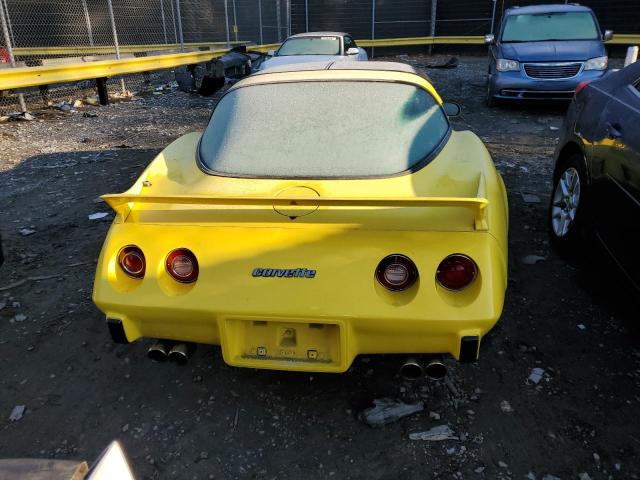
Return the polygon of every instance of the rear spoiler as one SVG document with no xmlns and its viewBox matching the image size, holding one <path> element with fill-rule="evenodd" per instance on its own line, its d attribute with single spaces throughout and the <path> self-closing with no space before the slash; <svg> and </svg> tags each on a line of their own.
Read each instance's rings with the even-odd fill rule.
<svg viewBox="0 0 640 480">
<path fill-rule="evenodd" d="M 365 198 L 335 197 L 326 197 L 304 198 L 280 196 L 276 197 L 252 197 L 224 196 L 220 197 L 197 195 L 183 195 L 159 196 L 132 194 L 108 194 L 101 197 L 117 214 L 124 223 L 134 204 L 196 205 L 229 206 L 314 206 L 321 207 L 325 206 L 346 207 L 452 207 L 465 208 L 474 211 L 474 222 L 475 230 L 488 230 L 486 210 L 489 203 L 486 197 L 484 177 L 481 173 L 479 178 L 477 196 L 473 197 L 369 197 Z"/>
</svg>

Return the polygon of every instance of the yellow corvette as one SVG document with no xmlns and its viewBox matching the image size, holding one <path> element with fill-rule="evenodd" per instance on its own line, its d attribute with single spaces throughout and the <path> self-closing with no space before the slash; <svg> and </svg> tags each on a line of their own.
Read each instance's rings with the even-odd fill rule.
<svg viewBox="0 0 640 480">
<path fill-rule="evenodd" d="M 501 316 L 507 279 L 507 243 L 508 213 L 505 187 L 482 141 L 470 131 L 452 131 L 442 100 L 428 80 L 406 65 L 380 62 L 339 62 L 267 70 L 238 82 L 220 99 L 204 132 L 183 135 L 161 152 L 127 192 L 102 197 L 117 212 L 98 261 L 93 297 L 97 306 L 104 312 L 114 341 L 128 343 L 145 336 L 162 340 L 152 349 L 157 358 L 185 358 L 194 343 L 220 345 L 226 363 L 240 367 L 329 372 L 345 372 L 358 354 L 449 354 L 461 361 L 476 361 L 481 340 Z"/>
</svg>

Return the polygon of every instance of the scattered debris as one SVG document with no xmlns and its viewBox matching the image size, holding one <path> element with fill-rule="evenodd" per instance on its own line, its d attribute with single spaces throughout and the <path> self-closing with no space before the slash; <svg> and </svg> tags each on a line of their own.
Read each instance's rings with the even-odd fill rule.
<svg viewBox="0 0 640 480">
<path fill-rule="evenodd" d="M 581 330 L 586 330 L 586 326 L 583 324 L 579 324 L 578 323 L 577 328 Z"/>
<path fill-rule="evenodd" d="M 81 100 L 76 99 L 73 103 L 72 106 L 74 108 L 79 108 L 83 107 L 84 104 L 83 103 Z"/>
<path fill-rule="evenodd" d="M 559 127 L 555 126 L 549 126 L 549 129 L 552 131 L 558 131 L 559 129 Z"/>
<path fill-rule="evenodd" d="M 441 416 L 439 413 L 432 411 L 430 411 L 429 414 L 429 418 L 438 421 L 436 420 L 440 420 Z"/>
<path fill-rule="evenodd" d="M 13 422 L 18 421 L 22 418 L 26 409 L 26 405 L 18 405 L 13 408 L 13 409 L 9 417 L 9 421 Z"/>
<path fill-rule="evenodd" d="M 546 257 L 537 255 L 530 254 L 525 256 L 521 258 L 521 262 L 526 265 L 533 265 L 543 261 L 546 260 Z"/>
<path fill-rule="evenodd" d="M 57 274 L 55 275 L 39 276 L 35 276 L 29 277 L 5 286 L 4 287 L 0 287 L 0 291 L 4 291 L 12 289 L 31 281 L 38 281 L 47 280 L 55 278 L 58 278 L 62 275 Z"/>
<path fill-rule="evenodd" d="M 94 112 L 86 111 L 84 111 L 82 116 L 88 118 L 94 118 L 98 117 L 98 114 Z"/>
<path fill-rule="evenodd" d="M 99 105 L 99 102 L 98 98 L 94 96 L 95 97 L 87 97 L 83 99 L 83 102 L 86 104 L 95 106 Z"/>
<path fill-rule="evenodd" d="M 122 430 L 121 428 L 122 433 L 126 433 L 127 432 L 129 428 L 129 424 L 125 424 L 122 428 Z"/>
<path fill-rule="evenodd" d="M 540 197 L 534 194 L 521 193 L 522 197 L 525 203 L 540 203 L 541 201 Z"/>
<path fill-rule="evenodd" d="M 508 464 L 503 461 L 499 461 L 498 463 L 499 467 L 504 468 L 508 468 Z"/>
<path fill-rule="evenodd" d="M 7 115 L 9 121 L 31 121 L 36 120 L 34 116 L 28 112 L 12 112 Z"/>
<path fill-rule="evenodd" d="M 429 430 L 421 432 L 412 433 L 408 436 L 412 440 L 437 441 L 452 440 L 459 440 L 459 437 L 455 435 L 448 425 L 443 425 L 434 427 Z"/>
<path fill-rule="evenodd" d="M 23 236 L 28 236 L 33 234 L 36 233 L 36 230 L 28 228 L 23 228 L 19 230 L 20 235 Z"/>
<path fill-rule="evenodd" d="M 578 474 L 579 480 L 591 480 L 591 478 L 589 474 L 585 472 L 583 472 Z"/>
<path fill-rule="evenodd" d="M 24 321 L 28 318 L 25 314 L 19 313 L 13 317 L 13 320 L 16 322 L 20 322 Z"/>
<path fill-rule="evenodd" d="M 420 64 L 421 67 L 426 68 L 440 68 L 447 69 L 454 68 L 458 66 L 458 61 L 457 57 L 452 56 L 438 61 L 429 62 Z"/>
<path fill-rule="evenodd" d="M 395 422 L 401 418 L 423 410 L 424 406 L 423 402 L 419 402 L 415 404 L 407 404 L 399 400 L 395 400 L 387 398 L 373 400 L 374 406 L 362 411 L 359 415 L 359 419 L 372 427 L 380 427 Z"/>
<path fill-rule="evenodd" d="M 542 477 L 542 480 L 562 480 L 562 479 L 554 475 L 548 474 L 547 474 Z"/>
<path fill-rule="evenodd" d="M 537 384 L 543 379 L 545 371 L 541 368 L 533 368 L 530 375 L 529 375 L 528 379 L 535 384 Z"/>
<path fill-rule="evenodd" d="M 502 412 L 507 413 L 512 413 L 513 411 L 513 409 L 511 405 L 507 400 L 503 400 L 500 404 L 500 409 L 501 407 Z"/>
<path fill-rule="evenodd" d="M 99 220 L 104 218 L 108 216 L 109 214 L 109 212 L 95 212 L 97 213 L 90 214 L 88 217 L 89 220 Z"/>
</svg>

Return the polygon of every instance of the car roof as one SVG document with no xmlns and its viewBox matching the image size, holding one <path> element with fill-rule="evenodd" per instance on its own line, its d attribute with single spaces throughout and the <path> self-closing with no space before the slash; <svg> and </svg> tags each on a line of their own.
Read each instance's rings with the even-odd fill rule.
<svg viewBox="0 0 640 480">
<path fill-rule="evenodd" d="M 312 62 L 291 64 L 268 68 L 255 73 L 251 76 L 263 75 L 273 73 L 283 73 L 307 71 L 307 72 L 325 70 L 346 70 L 369 71 L 390 71 L 417 74 L 424 77 L 424 74 L 408 64 L 396 62 L 372 61 L 363 62 L 361 61 L 332 61 Z"/>
<path fill-rule="evenodd" d="M 576 4 L 545 4 L 541 5 L 532 5 L 520 7 L 511 7 L 505 11 L 505 16 L 509 15 L 530 14 L 558 13 L 567 12 L 591 12 L 592 10 L 588 7 Z"/>
<path fill-rule="evenodd" d="M 307 37 L 326 36 L 350 36 L 348 33 L 342 32 L 320 31 L 318 32 L 307 32 L 293 35 L 288 38 L 292 38 Z"/>
</svg>

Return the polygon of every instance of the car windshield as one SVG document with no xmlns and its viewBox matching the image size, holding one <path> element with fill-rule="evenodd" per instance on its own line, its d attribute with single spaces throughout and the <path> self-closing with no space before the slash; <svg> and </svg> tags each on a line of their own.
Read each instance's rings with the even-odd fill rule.
<svg viewBox="0 0 640 480">
<path fill-rule="evenodd" d="M 594 40 L 598 38 L 598 31 L 592 14 L 588 12 L 559 12 L 555 13 L 511 15 L 507 17 L 502 37 L 502 42 L 522 42 L 564 40 Z"/>
<path fill-rule="evenodd" d="M 200 161 L 207 171 L 228 176 L 268 178 L 329 178 L 389 176 L 411 169 L 419 164 L 438 148 L 449 131 L 448 119 L 432 95 L 422 88 L 402 83 L 353 81 L 312 81 L 253 85 L 232 90 L 223 97 L 214 110 L 211 120 L 202 137 L 199 150 Z"/>
<path fill-rule="evenodd" d="M 338 37 L 332 36 L 318 36 L 316 37 L 304 37 L 290 38 L 283 43 L 277 53 L 278 56 L 309 55 L 340 55 L 340 41 Z"/>
</svg>

